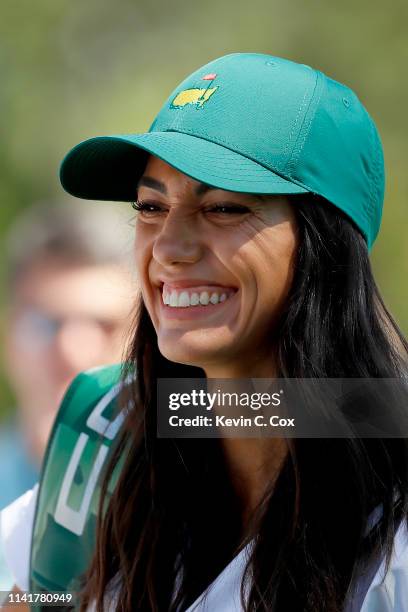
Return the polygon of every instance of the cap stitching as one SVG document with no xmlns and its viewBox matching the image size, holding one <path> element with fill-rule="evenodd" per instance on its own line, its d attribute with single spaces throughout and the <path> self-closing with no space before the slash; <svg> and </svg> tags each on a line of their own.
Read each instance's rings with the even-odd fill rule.
<svg viewBox="0 0 408 612">
<path fill-rule="evenodd" d="M 231 178 L 231 176 L 226 176 L 222 174 L 217 174 L 212 171 L 211 175 L 216 178 L 229 178 L 233 182 L 249 182 L 254 183 L 258 182 L 262 180 L 259 175 L 252 178 L 247 175 L 240 178 L 237 177 Z M 289 182 L 278 175 L 276 177 L 276 184 L 286 184 Z M 257 164 L 261 167 L 264 168 L 265 172 L 271 172 L 260 164 Z M 184 148 L 184 150 L 188 151 L 190 149 Z M 258 163 L 255 160 L 254 163 Z M 302 185 L 299 186 L 303 187 Z"/>
<path fill-rule="evenodd" d="M 234 145 L 223 138 L 210 134 L 206 130 L 201 130 L 200 136 L 196 131 L 189 130 L 188 128 L 183 127 L 183 129 L 167 129 L 162 132 L 171 132 L 171 131 L 188 134 L 214 143 L 215 144 L 219 144 L 240 155 L 254 162 L 265 166 L 267 170 L 269 170 L 280 176 L 284 179 L 289 180 L 289 182 L 293 182 L 299 186 L 309 189 L 310 188 L 297 179 L 288 178 L 282 171 L 274 166 L 271 166 L 270 161 L 265 159 L 263 155 L 257 155 L 257 158 L 251 157 L 235 149 Z"/>
<path fill-rule="evenodd" d="M 290 133 L 287 141 L 283 151 L 283 155 L 286 156 L 288 153 L 291 142 L 292 139 L 301 114 L 301 112 L 304 108 L 306 104 L 306 99 L 309 92 L 307 90 L 304 94 L 304 95 L 299 108 Z M 287 162 L 286 162 L 282 168 L 286 168 Z M 312 92 L 312 96 L 313 98 L 313 94 Z"/>
<path fill-rule="evenodd" d="M 304 121 L 299 131 L 298 140 L 293 149 L 291 157 L 288 161 L 284 169 L 287 173 L 289 177 L 292 177 L 296 165 L 298 161 L 310 131 L 313 119 L 314 119 L 318 106 L 320 102 L 323 90 L 323 80 L 320 72 L 316 70 L 316 79 L 314 89 L 307 109 L 304 117 Z M 313 104 L 313 108 L 309 114 L 309 108 L 310 110 Z"/>
<path fill-rule="evenodd" d="M 248 176 L 244 176 L 241 178 L 236 177 L 232 178 L 228 175 L 225 175 L 212 172 L 211 178 L 217 178 L 225 180 L 229 180 L 232 184 L 247 183 L 251 183 L 258 184 L 263 183 L 264 177 L 255 176 L 254 178 L 249 178 Z M 279 185 L 284 184 L 290 184 L 290 181 L 279 180 L 279 176 L 277 176 L 275 184 L 279 187 Z M 182 171 L 188 174 L 191 173 L 191 169 L 185 166 Z M 303 189 L 307 190 L 307 188 L 300 185 L 299 186 Z M 268 186 L 272 186 L 270 182 L 268 182 Z M 267 186 L 265 193 L 268 193 Z M 249 193 L 253 193 L 252 189 Z"/>
</svg>

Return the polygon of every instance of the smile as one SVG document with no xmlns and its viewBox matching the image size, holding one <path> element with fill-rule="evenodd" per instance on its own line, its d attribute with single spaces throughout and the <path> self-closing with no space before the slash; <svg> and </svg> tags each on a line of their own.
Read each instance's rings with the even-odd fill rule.
<svg viewBox="0 0 408 612">
<path fill-rule="evenodd" d="M 163 285 L 162 292 L 162 298 L 163 304 L 168 306 L 171 308 L 184 308 L 202 306 L 209 306 L 224 302 L 235 292 L 234 289 L 222 287 L 185 287 L 178 289 L 170 288 Z"/>
</svg>

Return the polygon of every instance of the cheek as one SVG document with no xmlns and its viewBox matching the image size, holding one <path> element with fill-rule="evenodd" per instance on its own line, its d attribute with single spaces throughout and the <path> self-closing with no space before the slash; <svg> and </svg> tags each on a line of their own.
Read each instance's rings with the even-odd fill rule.
<svg viewBox="0 0 408 612">
<path fill-rule="evenodd" d="M 138 287 L 138 301 L 141 297 L 156 331 L 158 323 L 156 319 L 156 314 L 154 305 L 155 291 L 150 281 L 151 268 L 153 261 L 153 249 L 154 241 L 144 232 L 136 232 L 134 248 L 136 280 Z"/>
<path fill-rule="evenodd" d="M 250 280 L 250 286 L 254 293 L 254 298 L 258 310 L 268 311 L 272 314 L 274 310 L 281 307 L 286 299 L 292 283 L 297 246 L 295 229 L 292 223 L 288 221 L 277 225 L 262 229 L 245 244 L 240 250 L 242 265 L 243 270 L 246 261 L 247 276 Z"/>
<path fill-rule="evenodd" d="M 297 237 L 291 223 L 287 222 L 276 228 L 271 228 L 264 242 L 270 246 L 265 248 L 265 261 L 268 262 L 270 270 L 276 279 L 280 281 L 281 286 L 286 285 L 293 276 L 293 271 L 297 248 Z"/>
<path fill-rule="evenodd" d="M 137 231 L 135 237 L 134 249 L 135 263 L 135 269 L 141 290 L 145 290 L 145 286 L 148 279 L 149 265 L 152 258 L 153 242 L 145 232 Z"/>
<path fill-rule="evenodd" d="M 275 315 L 279 314 L 287 301 L 288 295 L 292 285 L 294 273 L 294 269 L 296 257 L 296 241 L 291 239 L 286 235 L 284 240 L 280 240 L 274 243 L 274 249 L 270 250 L 269 254 L 265 254 L 264 265 L 261 272 L 261 277 L 265 293 L 273 304 L 275 308 Z"/>
</svg>

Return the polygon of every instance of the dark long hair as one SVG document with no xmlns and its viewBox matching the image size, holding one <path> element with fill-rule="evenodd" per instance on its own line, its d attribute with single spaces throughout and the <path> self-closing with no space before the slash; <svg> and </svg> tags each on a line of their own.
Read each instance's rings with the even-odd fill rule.
<svg viewBox="0 0 408 612">
<path fill-rule="evenodd" d="M 133 409 L 129 412 L 123 434 L 104 480 L 95 554 L 83 594 L 83 605 L 95 598 L 100 611 L 110 586 L 115 585 L 118 611 L 185 611 L 249 540 L 253 543 L 241 591 L 242 604 L 247 611 L 302 612 L 340 612 L 351 595 L 355 579 L 385 553 L 388 564 L 397 527 L 408 515 L 408 442 L 404 439 L 298 439 L 290 441 L 289 450 L 276 482 L 270 487 L 255 512 L 246 537 L 242 538 L 237 498 L 231 485 L 217 439 L 161 439 L 156 436 L 156 379 L 160 377 L 204 377 L 201 369 L 170 362 L 158 350 L 156 334 L 145 306 L 141 302 L 127 363 L 136 365 L 137 377 L 132 387 Z M 295 196 L 291 198 L 298 218 L 299 244 L 292 287 L 277 330 L 276 349 L 279 377 L 352 377 L 390 378 L 406 376 L 408 345 L 382 301 L 371 271 L 366 242 L 354 224 L 332 205 L 314 196 Z M 126 458 L 112 497 L 108 498 L 107 485 L 120 455 Z M 368 517 L 381 504 L 382 516 L 374 529 L 367 533 Z"/>
</svg>

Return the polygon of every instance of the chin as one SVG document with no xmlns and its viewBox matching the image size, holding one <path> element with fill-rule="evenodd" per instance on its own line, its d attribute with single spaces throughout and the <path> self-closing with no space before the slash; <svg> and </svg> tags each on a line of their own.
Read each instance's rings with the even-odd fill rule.
<svg viewBox="0 0 408 612">
<path fill-rule="evenodd" d="M 223 360 L 227 357 L 230 350 L 226 349 L 226 345 L 218 338 L 216 342 L 211 343 L 209 338 L 204 335 L 201 339 L 196 339 L 195 342 L 180 338 L 177 340 L 159 340 L 158 346 L 161 353 L 166 359 L 178 363 L 203 368 L 205 364 L 212 363 Z"/>
</svg>

